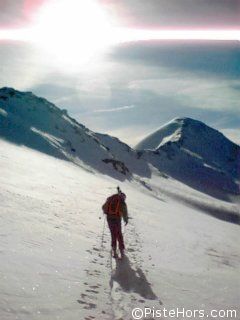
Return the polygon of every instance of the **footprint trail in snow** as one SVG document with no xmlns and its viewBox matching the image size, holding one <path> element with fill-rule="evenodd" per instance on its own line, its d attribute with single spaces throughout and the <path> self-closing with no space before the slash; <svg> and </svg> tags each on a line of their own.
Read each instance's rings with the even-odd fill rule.
<svg viewBox="0 0 240 320">
<path fill-rule="evenodd" d="M 132 319 L 131 313 L 133 308 L 149 306 L 149 303 L 162 304 L 151 288 L 151 284 L 147 280 L 146 275 L 147 271 L 142 271 L 141 248 L 141 243 L 138 235 L 135 229 L 134 225 L 130 224 L 123 230 L 126 247 L 126 256 L 122 259 L 115 259 L 111 257 L 110 244 L 110 235 L 106 227 L 103 235 L 98 235 L 96 244 L 87 252 L 91 257 L 89 268 L 85 270 L 86 274 L 85 290 L 77 301 L 81 306 L 84 312 L 84 320 L 97 319 L 111 320 Z"/>
</svg>

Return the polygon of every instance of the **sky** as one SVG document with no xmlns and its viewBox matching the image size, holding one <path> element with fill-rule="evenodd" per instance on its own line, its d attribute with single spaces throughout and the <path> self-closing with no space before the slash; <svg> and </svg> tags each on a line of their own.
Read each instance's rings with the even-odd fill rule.
<svg viewBox="0 0 240 320">
<path fill-rule="evenodd" d="M 108 133 L 133 146 L 148 134 L 156 130 L 162 125 L 176 117 L 190 117 L 200 120 L 221 131 L 231 139 L 240 145 L 240 0 L 234 0 L 120 0 L 91 0 L 85 1 L 71 0 L 0 0 L 0 87 L 6 86 L 25 91 L 31 91 L 35 94 L 46 98 L 61 108 L 67 109 L 70 115 L 94 131 Z"/>
</svg>

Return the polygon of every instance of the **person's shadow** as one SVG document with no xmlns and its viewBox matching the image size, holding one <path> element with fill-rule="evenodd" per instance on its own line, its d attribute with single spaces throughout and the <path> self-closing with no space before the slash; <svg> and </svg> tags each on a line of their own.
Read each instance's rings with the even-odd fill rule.
<svg viewBox="0 0 240 320">
<path fill-rule="evenodd" d="M 126 254 L 122 260 L 116 260 L 116 268 L 115 272 L 112 273 L 110 280 L 110 284 L 111 288 L 113 287 L 113 283 L 114 281 L 118 283 L 121 287 L 123 291 L 128 292 L 134 292 L 138 294 L 142 297 L 149 300 L 159 300 L 158 298 L 153 291 L 150 284 L 147 280 L 145 275 L 142 270 L 138 268 L 135 270 L 131 268 L 130 262 Z"/>
</svg>

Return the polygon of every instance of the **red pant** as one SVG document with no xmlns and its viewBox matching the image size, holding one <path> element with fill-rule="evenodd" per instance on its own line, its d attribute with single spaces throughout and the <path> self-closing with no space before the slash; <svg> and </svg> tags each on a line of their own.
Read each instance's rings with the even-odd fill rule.
<svg viewBox="0 0 240 320">
<path fill-rule="evenodd" d="M 121 220 L 109 220 L 108 218 L 108 225 L 110 230 L 112 243 L 111 244 L 113 249 L 115 250 L 117 245 L 117 241 L 118 241 L 119 249 L 121 250 L 125 249 L 123 237 L 121 229 Z"/>
</svg>

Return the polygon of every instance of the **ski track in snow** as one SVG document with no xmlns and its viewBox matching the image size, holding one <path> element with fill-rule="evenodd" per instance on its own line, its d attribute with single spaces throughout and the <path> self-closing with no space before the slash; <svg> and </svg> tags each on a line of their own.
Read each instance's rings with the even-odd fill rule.
<svg viewBox="0 0 240 320">
<path fill-rule="evenodd" d="M 125 257 L 122 259 L 116 259 L 112 258 L 112 253 L 110 247 L 111 240 L 106 220 L 102 233 L 98 235 L 96 244 L 86 252 L 91 255 L 91 260 L 89 264 L 89 268 L 85 269 L 86 275 L 85 290 L 80 295 L 80 299 L 76 300 L 86 312 L 84 320 L 99 319 L 114 320 L 128 320 L 132 319 L 131 311 L 134 307 L 143 305 L 144 306 L 148 303 L 154 301 L 161 305 L 163 304 L 154 293 L 146 277 L 147 271 L 142 269 L 141 248 L 142 248 L 139 235 L 136 231 L 134 226 L 131 222 L 125 227 L 123 227 L 123 232 L 125 236 L 125 243 L 127 248 Z M 102 284 L 99 280 L 102 274 L 109 271 L 109 282 Z M 98 304 L 101 299 L 101 305 Z M 105 299 L 102 301 L 102 296 Z"/>
</svg>

